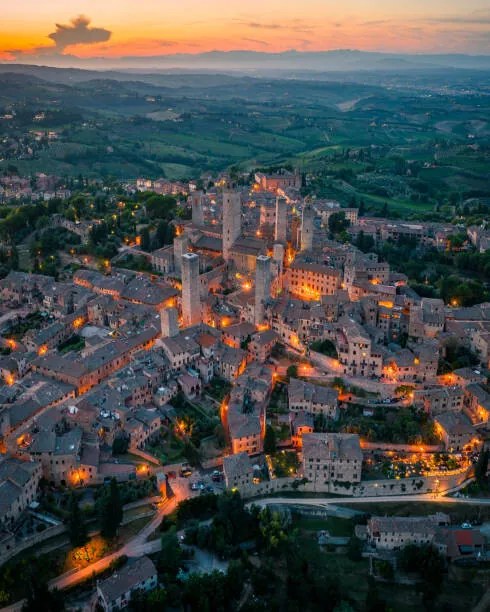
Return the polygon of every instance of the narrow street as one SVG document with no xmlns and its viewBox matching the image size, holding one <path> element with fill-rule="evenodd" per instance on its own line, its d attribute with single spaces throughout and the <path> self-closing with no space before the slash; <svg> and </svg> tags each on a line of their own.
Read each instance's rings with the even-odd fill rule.
<svg viewBox="0 0 490 612">
<path fill-rule="evenodd" d="M 109 567 L 112 561 L 123 555 L 130 557 L 138 557 L 147 552 L 145 545 L 153 545 L 153 542 L 148 543 L 147 539 L 159 526 L 164 515 L 171 513 L 176 507 L 179 500 L 177 496 L 159 506 L 155 516 L 136 536 L 126 543 L 123 547 L 82 569 L 74 571 L 68 572 L 54 579 L 50 583 L 51 588 L 65 589 L 90 578 L 94 574 L 100 573 Z"/>
<path fill-rule="evenodd" d="M 116 551 L 104 557 L 82 569 L 69 571 L 51 580 L 49 584 L 50 588 L 65 589 L 73 586 L 91 578 L 95 575 L 105 571 L 110 565 L 115 560 L 123 555 L 130 557 L 139 557 L 160 550 L 160 539 L 153 540 L 149 542 L 147 540 L 158 528 L 164 516 L 173 512 L 180 501 L 185 498 L 183 487 L 179 485 L 174 488 L 175 496 L 171 499 L 164 502 L 160 505 L 154 517 L 143 529 L 123 546 Z M 19 601 L 11 605 L 1 609 L 2 612 L 16 612 L 22 609 L 23 601 Z"/>
</svg>

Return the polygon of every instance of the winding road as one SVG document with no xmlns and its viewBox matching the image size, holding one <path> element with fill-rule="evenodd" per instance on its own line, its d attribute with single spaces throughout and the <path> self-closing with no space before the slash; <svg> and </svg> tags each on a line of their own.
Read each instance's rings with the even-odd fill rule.
<svg viewBox="0 0 490 612">
<path fill-rule="evenodd" d="M 331 498 L 311 497 L 313 498 L 301 497 L 296 498 L 288 497 L 270 497 L 251 501 L 248 505 L 264 506 L 277 504 L 292 505 L 302 505 L 324 507 L 342 504 L 394 503 L 405 502 L 416 502 L 447 503 L 477 505 L 490 505 L 490 498 L 481 499 L 479 498 L 460 498 L 440 496 L 434 496 L 434 494 L 422 494 L 418 495 L 382 496 L 358 497 L 341 497 Z"/>
<path fill-rule="evenodd" d="M 188 496 L 188 483 L 184 478 L 182 483 L 178 480 L 172 482 L 175 496 L 161 503 L 154 517 L 142 530 L 118 550 L 110 554 L 82 569 L 70 571 L 55 578 L 49 583 L 50 588 L 65 589 L 91 578 L 95 575 L 107 569 L 114 560 L 123 555 L 130 557 L 138 557 L 156 552 L 161 548 L 160 538 L 148 541 L 149 536 L 157 530 L 164 516 L 172 512 L 180 501 Z M 314 497 L 271 497 L 249 501 L 247 505 L 265 506 L 277 504 L 314 506 L 323 508 L 345 504 L 354 504 L 411 502 L 416 503 L 426 502 L 477 505 L 490 505 L 490 499 L 452 497 L 430 494 L 420 494 L 418 495 L 383 496 L 357 497 L 334 497 L 330 498 Z M 21 601 L 1 609 L 1 612 L 12 612 L 21 610 L 23 602 Z"/>
</svg>

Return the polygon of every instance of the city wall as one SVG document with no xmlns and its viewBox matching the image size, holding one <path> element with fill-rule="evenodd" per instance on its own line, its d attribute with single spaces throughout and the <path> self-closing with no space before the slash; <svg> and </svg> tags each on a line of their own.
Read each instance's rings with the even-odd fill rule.
<svg viewBox="0 0 490 612">
<path fill-rule="evenodd" d="M 320 493 L 359 497 L 394 496 L 432 493 L 437 494 L 449 490 L 462 484 L 469 476 L 470 470 L 461 470 L 453 472 L 421 477 L 362 481 L 354 485 L 348 483 L 324 482 L 306 482 L 293 478 L 279 478 L 257 484 L 252 484 L 246 487 L 240 487 L 240 493 L 246 498 L 295 491 L 305 493 Z"/>
<path fill-rule="evenodd" d="M 422 452 L 422 447 L 424 452 L 439 452 L 444 449 L 443 445 L 423 445 L 399 444 L 375 442 L 371 442 L 361 441 L 361 447 L 364 452 L 369 451 L 379 451 L 383 452 L 387 451 L 402 452 L 418 453 Z"/>
</svg>

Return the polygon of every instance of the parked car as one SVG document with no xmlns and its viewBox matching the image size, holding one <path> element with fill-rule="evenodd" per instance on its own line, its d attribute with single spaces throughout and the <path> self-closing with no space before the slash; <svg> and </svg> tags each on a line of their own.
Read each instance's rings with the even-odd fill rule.
<svg viewBox="0 0 490 612">
<path fill-rule="evenodd" d="M 212 474 L 211 478 L 213 482 L 220 482 L 222 478 L 222 473 L 218 470 L 214 470 Z"/>
<path fill-rule="evenodd" d="M 186 477 L 186 478 L 192 475 L 192 470 L 189 468 L 183 468 L 182 470 L 181 468 L 180 475 L 182 477 Z"/>
</svg>

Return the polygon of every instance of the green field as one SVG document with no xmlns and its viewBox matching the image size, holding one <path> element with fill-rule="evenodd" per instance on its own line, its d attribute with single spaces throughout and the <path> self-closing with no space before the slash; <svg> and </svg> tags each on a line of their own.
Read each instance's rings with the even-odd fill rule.
<svg viewBox="0 0 490 612">
<path fill-rule="evenodd" d="M 404 216 L 433 214 L 435 205 L 472 197 L 490 197 L 490 101 L 484 94 L 490 85 L 487 73 L 454 73 L 455 82 L 462 82 L 467 93 L 456 97 L 442 92 L 446 77 L 421 78 L 417 76 L 400 78 L 380 76 L 378 80 L 361 75 L 337 82 L 319 76 L 316 80 L 287 80 L 218 75 L 144 75 L 141 82 L 110 79 L 88 80 L 81 84 L 61 72 L 56 82 L 43 81 L 43 69 L 39 67 L 36 81 L 31 76 L 0 74 L 0 107 L 13 107 L 18 113 L 12 122 L 1 122 L 0 134 L 23 138 L 34 130 L 57 130 L 59 139 L 42 144 L 32 142 L 32 157 L 0 155 L 0 171 L 14 164 L 23 175 L 41 171 L 63 175 L 133 179 L 139 176 L 185 179 L 230 168 L 242 171 L 291 163 L 307 175 L 304 192 L 346 203 L 363 200 L 367 209 L 378 213 L 387 205 L 390 212 Z M 42 107 L 47 114 L 45 122 L 32 122 L 32 113 Z"/>
</svg>

